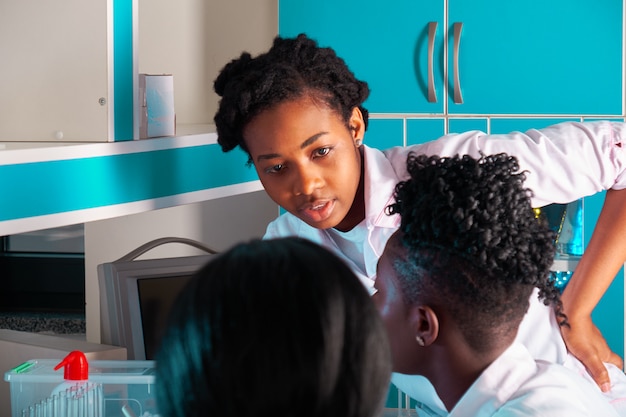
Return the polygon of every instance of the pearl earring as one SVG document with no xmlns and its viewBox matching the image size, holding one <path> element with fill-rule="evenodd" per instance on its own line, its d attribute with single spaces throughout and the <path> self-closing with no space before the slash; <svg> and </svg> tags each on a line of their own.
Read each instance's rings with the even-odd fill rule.
<svg viewBox="0 0 626 417">
<path fill-rule="evenodd" d="M 416 336 L 416 340 L 418 344 L 419 345 L 423 347 L 424 345 L 425 347 L 425 342 L 423 338 L 420 336 Z"/>
<path fill-rule="evenodd" d="M 362 144 L 362 139 L 356 139 L 355 142 L 356 147 L 360 147 Z"/>
</svg>

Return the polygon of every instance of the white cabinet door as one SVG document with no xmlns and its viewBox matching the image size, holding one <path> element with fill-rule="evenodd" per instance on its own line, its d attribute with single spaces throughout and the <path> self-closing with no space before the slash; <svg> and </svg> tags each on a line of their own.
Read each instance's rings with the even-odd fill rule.
<svg viewBox="0 0 626 417">
<path fill-rule="evenodd" d="M 0 5 L 0 141 L 107 141 L 109 137 L 109 111 L 108 4 L 109 0 L 27 0 L 1 0 Z"/>
</svg>

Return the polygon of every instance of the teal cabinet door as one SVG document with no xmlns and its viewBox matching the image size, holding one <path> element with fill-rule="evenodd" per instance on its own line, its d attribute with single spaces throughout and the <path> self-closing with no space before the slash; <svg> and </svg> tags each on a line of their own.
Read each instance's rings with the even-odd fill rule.
<svg viewBox="0 0 626 417">
<path fill-rule="evenodd" d="M 293 0 L 279 0 L 279 34 L 290 37 L 305 32 L 325 46 L 332 46 L 346 61 L 357 77 L 369 83 L 372 91 L 366 107 L 375 113 L 487 114 L 622 115 L 622 26 L 623 4 L 620 0 L 571 0 L 508 2 L 493 0 L 462 1 L 448 0 L 448 14 L 444 16 L 444 2 L 424 2 L 404 0 L 383 4 L 374 1 L 324 0 L 309 2 Z M 444 85 L 444 61 L 446 77 Z"/>
<path fill-rule="evenodd" d="M 475 1 L 449 0 L 448 61 L 449 113 L 492 114 L 553 114 L 622 115 L 622 16 L 623 4 L 621 0 L 573 0 L 506 2 L 498 0 L 483 0 Z M 454 82 L 455 56 L 463 103 L 457 105 L 454 100 Z"/>
<path fill-rule="evenodd" d="M 441 113 L 443 109 L 443 30 L 443 2 L 430 2 L 403 0 L 384 3 L 372 0 L 353 1 L 345 0 L 319 0 L 311 3 L 298 0 L 279 0 L 279 35 L 284 36 L 294 36 L 302 32 L 315 39 L 323 46 L 331 46 L 347 63 L 356 76 L 370 85 L 371 93 L 365 105 L 370 112 L 387 113 Z M 429 73 L 433 75 L 430 82 L 436 87 L 437 102 L 428 102 Z M 432 46 L 432 65 L 429 67 L 429 27 Z M 435 21 L 436 26 L 428 24 Z"/>
</svg>

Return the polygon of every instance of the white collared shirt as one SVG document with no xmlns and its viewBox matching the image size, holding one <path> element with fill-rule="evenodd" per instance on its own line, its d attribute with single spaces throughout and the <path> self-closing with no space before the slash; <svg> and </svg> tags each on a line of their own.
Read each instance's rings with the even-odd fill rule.
<svg viewBox="0 0 626 417">
<path fill-rule="evenodd" d="M 451 411 L 448 417 L 492 417 L 500 416 L 512 417 L 531 416 L 554 417 L 607 417 L 618 416 L 617 412 L 609 403 L 598 388 L 572 371 L 560 365 L 534 359 L 523 345 L 514 343 L 486 369 L 472 385 Z"/>
</svg>

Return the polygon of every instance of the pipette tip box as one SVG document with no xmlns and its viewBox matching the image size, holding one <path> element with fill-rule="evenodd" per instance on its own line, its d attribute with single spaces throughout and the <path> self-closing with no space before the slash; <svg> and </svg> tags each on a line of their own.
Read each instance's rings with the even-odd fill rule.
<svg viewBox="0 0 626 417">
<path fill-rule="evenodd" d="M 34 359 L 26 362 L 5 373 L 4 379 L 10 384 L 12 417 L 146 417 L 158 415 L 154 390 L 155 374 L 155 361 L 121 360 L 100 360 L 90 361 L 87 381 L 71 381 L 64 379 L 64 371 L 54 369 L 60 362 L 56 359 Z"/>
</svg>

